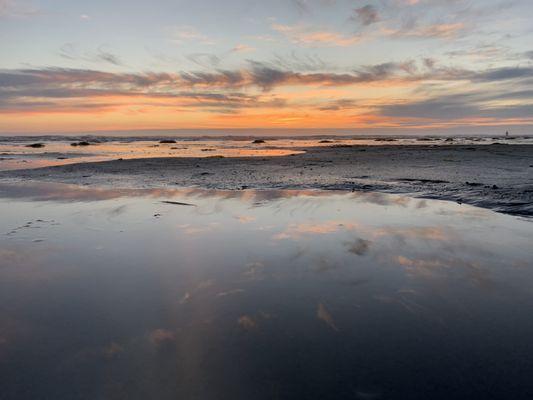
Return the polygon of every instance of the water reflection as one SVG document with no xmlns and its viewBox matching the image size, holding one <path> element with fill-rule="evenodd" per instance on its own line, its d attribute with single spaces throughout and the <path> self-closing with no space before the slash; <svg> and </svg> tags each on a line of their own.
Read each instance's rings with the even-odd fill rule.
<svg viewBox="0 0 533 400">
<path fill-rule="evenodd" d="M 91 188 L 54 184 L 30 185 L 0 185 L 0 352 L 1 398 L 108 399 L 195 399 L 366 399 L 527 398 L 533 369 L 531 341 L 533 303 L 530 242 L 533 231 L 532 222 L 448 202 L 412 199 L 400 196 L 317 191 L 212 191 L 197 189 L 146 190 Z"/>
<path fill-rule="evenodd" d="M 488 145 L 498 143 L 529 144 L 533 143 L 533 138 L 529 136 L 507 138 L 503 137 L 457 137 L 453 139 L 440 137 L 351 137 L 338 136 L 327 139 L 316 138 L 272 137 L 260 142 L 255 141 L 253 137 L 223 137 L 219 138 L 209 137 L 198 138 L 174 137 L 159 138 L 131 136 L 127 137 L 93 136 L 65 138 L 61 136 L 15 137 L 0 137 L 0 170 L 23 169 L 75 163 L 113 160 L 121 158 L 196 157 L 261 157 L 280 156 L 300 153 L 310 148 L 323 147 L 343 147 L 355 145 L 373 146 L 378 145 L 427 145 L 442 146 L 465 145 Z M 80 140 L 84 145 L 80 146 Z"/>
<path fill-rule="evenodd" d="M 132 138 L 126 141 L 118 141 L 103 137 L 92 141 L 85 146 L 76 146 L 63 139 L 39 140 L 36 141 L 43 146 L 35 148 L 28 146 L 27 138 L 15 138 L 12 140 L 0 140 L 0 170 L 26 169 L 85 162 L 96 162 L 120 159 L 143 158 L 191 157 L 272 157 L 303 153 L 297 146 L 286 141 L 281 141 L 275 145 L 269 144 L 263 144 L 259 145 L 237 140 L 189 140 L 176 143 L 161 143 L 151 140 L 136 140 Z"/>
</svg>

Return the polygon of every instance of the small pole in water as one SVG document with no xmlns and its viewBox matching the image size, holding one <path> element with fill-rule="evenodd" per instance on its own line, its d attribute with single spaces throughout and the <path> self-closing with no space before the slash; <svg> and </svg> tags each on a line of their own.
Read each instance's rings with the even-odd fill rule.
<svg viewBox="0 0 533 400">
<path fill-rule="evenodd" d="M 505 136 L 508 137 L 509 137 L 509 133 L 507 130 Z"/>
</svg>

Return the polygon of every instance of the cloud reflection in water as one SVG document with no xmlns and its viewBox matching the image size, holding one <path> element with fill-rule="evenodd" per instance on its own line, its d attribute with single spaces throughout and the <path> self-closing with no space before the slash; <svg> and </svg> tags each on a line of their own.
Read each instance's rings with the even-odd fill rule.
<svg viewBox="0 0 533 400">
<path fill-rule="evenodd" d="M 10 212 L 0 215 L 5 234 L 0 237 L 0 369 L 7 398 L 19 398 L 23 390 L 57 399 L 73 398 L 79 387 L 86 388 L 78 398 L 161 398 L 244 399 L 303 398 L 310 388 L 321 398 L 363 398 L 377 393 L 386 398 L 425 398 L 443 380 L 469 383 L 460 390 L 477 395 L 488 395 L 483 386 L 488 375 L 497 387 L 511 381 L 516 389 L 530 382 L 529 365 L 515 365 L 512 361 L 533 359 L 529 339 L 533 333 L 529 309 L 533 309 L 530 238 L 533 231 L 531 222 L 493 213 L 476 214 L 476 208 L 429 200 L 420 208 L 419 201 L 397 196 L 320 191 L 247 190 L 241 191 L 112 189 L 51 185 L 1 185 L 0 206 Z M 190 208 L 160 202 L 171 199 L 198 205 Z M 55 221 L 56 225 L 41 223 L 35 230 L 28 221 Z M 479 366 L 475 371 L 466 368 L 474 362 Z"/>
</svg>

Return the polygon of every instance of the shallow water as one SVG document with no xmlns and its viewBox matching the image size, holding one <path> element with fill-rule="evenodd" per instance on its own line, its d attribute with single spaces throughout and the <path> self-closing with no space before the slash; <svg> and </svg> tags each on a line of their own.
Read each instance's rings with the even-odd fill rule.
<svg viewBox="0 0 533 400">
<path fill-rule="evenodd" d="M 302 153 L 299 150 L 269 146 L 264 144 L 254 145 L 237 141 L 213 141 L 205 140 L 174 143 L 159 143 L 159 141 L 145 141 L 141 140 L 127 141 L 110 141 L 98 143 L 92 143 L 86 146 L 71 146 L 77 141 L 51 140 L 43 140 L 35 142 L 45 146 L 40 148 L 27 147 L 29 142 L 0 142 L 0 170 L 9 170 L 35 168 L 86 162 L 96 162 L 120 159 L 174 157 L 250 157 L 281 156 Z"/>
<path fill-rule="evenodd" d="M 458 137 L 454 138 L 420 137 L 394 138 L 390 137 L 344 138 L 339 137 L 327 139 L 313 138 L 267 138 L 264 143 L 254 143 L 252 138 L 229 138 L 225 139 L 205 138 L 197 139 L 173 137 L 176 143 L 159 143 L 159 138 L 129 137 L 116 138 L 108 137 L 87 137 L 69 138 L 53 136 L 55 137 L 0 137 L 0 170 L 10 170 L 36 168 L 77 163 L 105 161 L 120 159 L 172 157 L 259 157 L 282 156 L 302 153 L 305 149 L 315 147 L 362 145 L 489 145 L 495 143 L 524 144 L 533 144 L 533 137 Z M 80 140 L 89 140 L 90 146 L 72 146 L 71 143 L 79 143 Z M 32 144 L 41 144 L 45 146 L 38 148 L 27 147 Z"/>
<path fill-rule="evenodd" d="M 320 191 L 245 191 L 97 189 L 55 184 L 1 185 L 0 192 L 0 388 L 3 399 L 156 399 L 529 399 L 533 389 L 533 273 L 531 241 L 533 226 L 532 222 L 469 206 L 376 193 L 351 193 Z"/>
</svg>

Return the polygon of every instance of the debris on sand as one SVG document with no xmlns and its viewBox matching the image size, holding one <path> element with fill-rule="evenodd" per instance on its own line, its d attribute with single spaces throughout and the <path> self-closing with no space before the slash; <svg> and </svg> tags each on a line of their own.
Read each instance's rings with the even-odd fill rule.
<svg viewBox="0 0 533 400">
<path fill-rule="evenodd" d="M 35 143 L 27 145 L 24 147 L 33 148 L 41 148 L 45 147 L 45 145 L 41 143 Z"/>
<path fill-rule="evenodd" d="M 239 326 L 248 331 L 249 331 L 253 330 L 257 328 L 257 325 L 253 318 L 247 315 L 242 315 L 244 316 L 239 317 L 238 322 Z"/>
<path fill-rule="evenodd" d="M 347 242 L 344 244 L 348 247 L 348 251 L 353 254 L 360 256 L 366 255 L 368 251 L 370 246 L 370 241 L 364 239 L 359 238 L 355 242 L 351 243 L 352 242 Z"/>
<path fill-rule="evenodd" d="M 235 290 L 230 290 L 225 292 L 221 292 L 217 294 L 217 297 L 223 297 L 227 296 L 244 292 L 244 289 L 233 289 Z"/>
<path fill-rule="evenodd" d="M 179 302 L 180 304 L 184 304 L 188 302 L 191 298 L 191 294 L 188 292 L 186 292 L 184 296 L 183 296 Z"/>
<path fill-rule="evenodd" d="M 188 206 L 192 206 L 195 207 L 196 205 L 194 204 L 181 202 L 173 201 L 161 201 L 162 203 L 174 205 Z"/>
<path fill-rule="evenodd" d="M 175 340 L 175 336 L 174 332 L 171 331 L 166 329 L 156 329 L 149 334 L 149 339 L 152 344 L 157 345 L 161 345 L 167 343 L 172 342 Z"/>
<path fill-rule="evenodd" d="M 162 144 L 174 144 L 178 143 L 174 140 L 170 139 L 163 139 L 165 140 L 160 140 L 159 143 Z"/>
<path fill-rule="evenodd" d="M 261 144 L 266 143 L 265 140 L 259 139 L 255 139 L 257 140 L 252 141 L 252 144 Z"/>
<path fill-rule="evenodd" d="M 326 308 L 322 303 L 318 303 L 317 315 L 318 319 L 319 319 L 326 323 L 329 327 L 338 332 L 339 332 L 339 330 L 334 322 L 334 321 L 331 315 Z"/>
<path fill-rule="evenodd" d="M 377 392 L 366 392 L 358 391 L 356 394 L 357 398 L 363 400 L 376 400 L 380 398 L 381 398 L 381 393 Z"/>
</svg>

